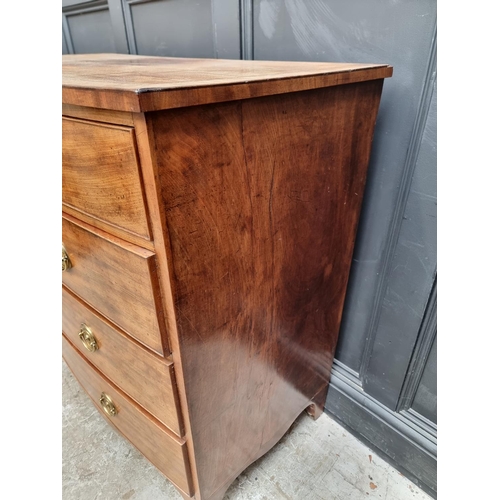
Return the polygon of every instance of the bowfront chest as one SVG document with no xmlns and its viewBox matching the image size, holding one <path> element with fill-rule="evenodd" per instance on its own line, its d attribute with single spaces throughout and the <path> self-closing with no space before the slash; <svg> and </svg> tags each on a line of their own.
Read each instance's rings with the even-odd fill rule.
<svg viewBox="0 0 500 500">
<path fill-rule="evenodd" d="M 74 375 L 105 418 L 175 485 L 184 498 L 220 500 L 233 480 L 280 439 L 304 409 L 316 418 L 323 408 L 340 323 L 383 79 L 392 75 L 392 68 L 386 65 L 208 60 L 99 54 L 63 56 L 63 202 L 62 239 L 63 356 Z"/>
</svg>

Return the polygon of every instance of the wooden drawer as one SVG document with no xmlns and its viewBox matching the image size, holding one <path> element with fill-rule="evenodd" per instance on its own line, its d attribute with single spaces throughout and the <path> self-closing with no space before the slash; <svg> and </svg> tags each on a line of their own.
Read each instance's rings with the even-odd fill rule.
<svg viewBox="0 0 500 500">
<path fill-rule="evenodd" d="M 63 287 L 62 294 L 62 330 L 76 348 L 94 365 L 115 384 L 180 437 L 183 433 L 175 390 L 173 364 L 143 348 L 120 333 L 108 323 L 91 310 Z M 90 330 L 90 334 L 95 340 L 98 349 L 92 351 L 93 347 L 87 340 L 87 348 L 79 336 L 83 324 Z"/>
<path fill-rule="evenodd" d="M 154 418 L 149 415 L 118 389 L 111 384 L 80 355 L 63 335 L 62 353 L 66 362 L 78 381 L 107 420 L 170 480 L 180 489 L 189 496 L 192 492 L 186 446 L 184 441 L 169 434 Z M 103 392 L 110 397 L 117 411 L 116 415 L 110 416 L 105 413 L 100 403 Z"/>
<path fill-rule="evenodd" d="M 151 239 L 137 155 L 133 128 L 68 118 L 63 118 L 62 124 L 63 142 L 62 197 L 63 203 L 79 211 L 145 239 Z"/>
<path fill-rule="evenodd" d="M 162 355 L 169 350 L 166 342 L 165 327 L 161 310 L 161 304 L 154 253 L 126 242 L 80 222 L 65 214 L 62 225 L 63 244 L 68 254 L 72 267 L 62 274 L 63 283 L 85 301 L 131 336 Z"/>
</svg>

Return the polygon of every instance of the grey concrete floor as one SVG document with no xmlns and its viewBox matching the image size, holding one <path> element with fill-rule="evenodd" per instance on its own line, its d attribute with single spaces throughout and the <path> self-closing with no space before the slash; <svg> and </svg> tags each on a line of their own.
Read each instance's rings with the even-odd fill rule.
<svg viewBox="0 0 500 500">
<path fill-rule="evenodd" d="M 350 500 L 373 499 L 391 500 L 430 499 L 427 495 L 326 415 L 314 421 L 305 414 L 298 418 L 288 433 L 271 451 L 244 471 L 234 482 L 225 496 L 225 500 L 303 500 Z M 95 408 L 63 362 L 63 427 L 62 484 L 63 500 L 183 500 L 175 488 L 133 447 L 112 429 Z"/>
</svg>

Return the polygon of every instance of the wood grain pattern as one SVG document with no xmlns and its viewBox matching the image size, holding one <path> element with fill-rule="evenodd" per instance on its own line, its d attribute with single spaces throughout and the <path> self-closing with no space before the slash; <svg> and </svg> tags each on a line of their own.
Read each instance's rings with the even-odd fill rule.
<svg viewBox="0 0 500 500">
<path fill-rule="evenodd" d="M 116 124 L 128 126 L 133 126 L 133 113 L 106 110 L 86 107 L 76 106 L 68 104 L 62 104 L 62 115 L 72 118 L 76 118 L 112 124 Z"/>
<path fill-rule="evenodd" d="M 63 189 L 77 199 L 63 205 L 63 240 L 74 267 L 63 274 L 63 331 L 72 340 L 64 342 L 64 355 L 95 403 L 103 383 L 116 399 L 125 424 L 110 421 L 180 487 L 182 496 L 193 495 L 196 500 L 221 500 L 228 486 L 246 467 L 270 449 L 305 408 L 316 419 L 323 409 L 342 311 L 383 79 L 393 73 L 388 65 L 209 60 L 97 54 L 64 57 L 63 68 L 63 111 L 66 115 L 64 141 L 72 171 L 63 178 Z M 86 353 L 76 334 L 82 321 L 90 321 L 101 346 L 97 353 Z M 177 447 L 173 477 L 169 452 L 173 442 Z M 183 429 L 175 426 L 182 412 Z"/>
<path fill-rule="evenodd" d="M 154 134 L 156 160 L 170 243 L 173 288 L 179 346 L 201 499 L 219 499 L 237 475 L 278 441 L 301 411 L 313 403 L 322 408 L 337 338 L 363 192 L 374 126 L 383 79 L 293 94 L 183 109 L 145 115 Z"/>
<path fill-rule="evenodd" d="M 153 240 L 146 240 L 142 237 L 136 235 L 116 226 L 111 225 L 108 223 L 93 216 L 84 213 L 67 205 L 63 204 L 61 213 L 69 215 L 85 223 L 90 226 L 94 227 L 120 239 L 137 246 L 139 246 L 154 252 L 155 250 L 155 245 Z"/>
<path fill-rule="evenodd" d="M 138 161 L 135 149 L 134 133 L 132 128 L 67 118 L 63 118 L 62 126 L 63 146 L 62 163 L 63 186 L 62 197 L 63 203 L 73 208 L 146 239 L 150 239 L 147 214 L 143 196 Z"/>
<path fill-rule="evenodd" d="M 188 495 L 192 494 L 189 467 L 186 457 L 185 441 L 168 434 L 161 425 L 106 379 L 85 360 L 63 335 L 62 351 L 64 359 L 79 382 L 88 394 L 95 405 L 107 421 L 122 434 L 178 488 Z M 109 417 L 102 411 L 99 401 L 102 391 L 110 396 L 117 408 L 118 412 L 114 417 Z"/>
<path fill-rule="evenodd" d="M 153 354 L 119 332 L 107 321 L 81 302 L 68 290 L 63 285 L 62 296 L 62 330 L 73 345 L 82 355 L 116 385 L 177 435 L 182 437 L 183 433 L 175 389 L 175 381 L 173 371 L 173 363 Z M 89 352 L 80 340 L 78 336 L 82 322 L 86 324 L 91 330 L 96 339 L 98 346 L 98 350 L 94 352 Z"/>
<path fill-rule="evenodd" d="M 201 499 L 192 436 L 184 379 L 183 361 L 178 339 L 176 315 L 172 291 L 173 282 L 170 278 L 173 270 L 166 219 L 165 207 L 162 201 L 161 186 L 159 180 L 159 166 L 156 157 L 157 148 L 155 142 L 151 121 L 147 122 L 145 113 L 135 113 L 134 118 L 134 127 L 137 132 L 137 138 L 138 152 L 140 157 L 144 180 L 145 191 L 151 215 L 151 227 L 155 244 L 158 266 L 158 275 L 164 303 L 165 317 L 169 334 L 169 341 L 171 348 L 175 375 L 182 414 L 189 460 L 192 473 L 194 495 L 196 499 Z"/>
<path fill-rule="evenodd" d="M 251 61 L 212 59 L 165 58 L 116 54 L 94 54 L 90 55 L 63 55 L 63 103 L 115 110 L 142 112 L 234 100 L 306 90 L 384 78 L 392 75 L 392 67 L 382 64 L 326 63 L 312 62 Z"/>
<path fill-rule="evenodd" d="M 63 283 L 76 294 L 127 333 L 145 345 L 162 355 L 169 353 L 157 279 L 155 258 L 153 253 L 102 232 L 64 214 L 62 228 L 63 242 L 74 267 L 63 273 Z"/>
</svg>

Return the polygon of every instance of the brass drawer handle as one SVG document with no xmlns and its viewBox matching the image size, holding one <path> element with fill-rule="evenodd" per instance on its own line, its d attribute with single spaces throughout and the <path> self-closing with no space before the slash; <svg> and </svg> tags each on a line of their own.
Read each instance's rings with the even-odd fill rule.
<svg viewBox="0 0 500 500">
<path fill-rule="evenodd" d="M 72 267 L 72 263 L 71 262 L 64 246 L 64 243 L 62 246 L 62 270 L 63 272 L 71 268 Z"/>
<path fill-rule="evenodd" d="M 107 393 L 102 392 L 100 399 L 100 402 L 101 406 L 106 414 L 110 416 L 115 416 L 118 412 L 116 407 L 109 395 L 105 394 Z"/>
<path fill-rule="evenodd" d="M 90 328 L 84 323 L 82 323 L 80 329 L 79 333 L 79 337 L 86 349 L 90 352 L 96 352 L 99 348 L 96 339 L 93 334 Z"/>
</svg>

